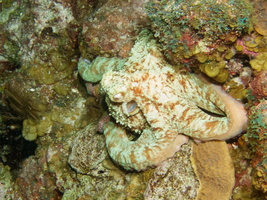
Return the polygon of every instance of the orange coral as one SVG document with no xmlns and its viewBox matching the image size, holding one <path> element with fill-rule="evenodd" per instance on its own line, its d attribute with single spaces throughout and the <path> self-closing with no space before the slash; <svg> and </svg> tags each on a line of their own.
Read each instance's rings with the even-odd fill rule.
<svg viewBox="0 0 267 200">
<path fill-rule="evenodd" d="M 229 200 L 235 183 L 234 171 L 234 167 L 226 143 L 223 141 L 208 141 L 210 142 L 198 143 L 193 145 L 193 152 L 191 158 L 193 167 L 196 174 L 200 182 L 200 188 L 198 192 L 197 200 L 206 200 L 210 199 L 217 200 Z"/>
</svg>

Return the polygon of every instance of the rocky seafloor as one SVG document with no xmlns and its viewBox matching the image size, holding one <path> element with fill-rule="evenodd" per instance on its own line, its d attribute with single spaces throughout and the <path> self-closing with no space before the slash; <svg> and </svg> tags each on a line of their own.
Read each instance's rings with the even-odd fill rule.
<svg viewBox="0 0 267 200">
<path fill-rule="evenodd" d="M 244 0 L 240 1 L 220 0 L 175 1 L 131 0 L 80 0 L 76 1 L 64 0 L 7 0 L 0 2 L 0 156 L 0 199 L 63 199 L 67 200 L 74 199 L 80 200 L 87 199 L 154 199 L 211 199 L 252 200 L 267 199 L 267 2 L 263 0 Z M 202 147 L 200 143 L 193 153 L 195 143 L 192 139 L 180 149 L 173 157 L 166 160 L 157 167 L 138 172 L 123 169 L 110 158 L 105 145 L 105 137 L 100 130 L 105 122 L 105 116 L 108 111 L 99 83 L 87 83 L 80 77 L 77 67 L 80 58 L 91 61 L 99 56 L 113 58 L 127 59 L 138 35 L 144 29 L 151 31 L 167 62 L 173 65 L 175 69 L 203 76 L 214 84 L 222 87 L 226 92 L 245 105 L 248 115 L 248 127 L 243 133 L 225 142 L 217 141 L 206 142 L 210 146 Z M 231 178 L 232 167 L 234 167 L 234 179 Z M 228 183 L 234 181 L 234 186 L 229 188 Z M 227 177 L 221 176 L 222 169 Z"/>
</svg>

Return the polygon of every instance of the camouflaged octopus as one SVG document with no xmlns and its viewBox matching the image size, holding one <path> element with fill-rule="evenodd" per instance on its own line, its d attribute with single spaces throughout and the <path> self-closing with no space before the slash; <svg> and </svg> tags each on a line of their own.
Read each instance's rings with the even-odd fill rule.
<svg viewBox="0 0 267 200">
<path fill-rule="evenodd" d="M 245 129 L 247 121 L 246 112 L 242 104 L 238 102 L 214 85 L 199 79 L 196 75 L 184 72 L 176 72 L 171 65 L 166 62 L 155 41 L 146 30 L 140 33 L 128 59 L 110 58 L 99 57 L 91 63 L 84 60 L 80 60 L 78 68 L 82 78 L 93 83 L 101 80 L 101 89 L 106 95 L 106 100 L 110 114 L 116 121 L 116 123 L 109 121 L 104 128 L 104 132 L 106 139 L 106 144 L 109 154 L 114 161 L 123 167 L 128 170 L 144 170 L 148 167 L 157 165 L 167 158 L 173 156 L 175 152 L 179 150 L 180 146 L 188 141 L 188 136 L 200 141 L 215 140 L 225 140 L 234 137 Z M 128 139 L 126 129 L 140 133 L 140 137 L 134 141 Z"/>
</svg>

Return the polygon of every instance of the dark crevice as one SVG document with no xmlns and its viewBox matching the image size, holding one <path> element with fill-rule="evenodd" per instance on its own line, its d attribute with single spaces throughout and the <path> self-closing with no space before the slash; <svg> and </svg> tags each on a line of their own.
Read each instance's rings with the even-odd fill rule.
<svg viewBox="0 0 267 200">
<path fill-rule="evenodd" d="M 205 113 L 214 117 L 220 117 L 218 118 L 226 117 L 226 115 L 224 114 L 215 113 L 207 110 L 198 106 L 199 110 L 200 109 Z M 222 113 L 224 112 L 222 111 L 221 111 Z"/>
<path fill-rule="evenodd" d="M 1 105 L 1 111 L 0 132 L 0 163 L 1 161 L 4 165 L 8 165 L 12 170 L 20 169 L 19 168 L 23 160 L 30 156 L 35 154 L 35 151 L 37 147 L 37 144 L 33 141 L 29 141 L 25 140 L 22 136 L 22 121 L 17 119 L 13 114 L 8 113 L 6 109 Z"/>
</svg>

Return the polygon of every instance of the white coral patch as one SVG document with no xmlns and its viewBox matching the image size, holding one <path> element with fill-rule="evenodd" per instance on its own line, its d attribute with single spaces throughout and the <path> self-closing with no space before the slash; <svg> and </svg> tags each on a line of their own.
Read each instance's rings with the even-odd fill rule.
<svg viewBox="0 0 267 200">
<path fill-rule="evenodd" d="M 35 16 L 35 22 L 37 30 L 41 32 L 45 27 L 49 27 L 50 25 L 53 29 L 53 32 L 57 33 L 60 30 L 66 28 L 66 26 L 74 20 L 73 14 L 70 8 L 71 7 L 64 7 L 63 4 L 47 0 L 37 0 L 36 2 L 37 6 L 34 8 Z"/>
</svg>

